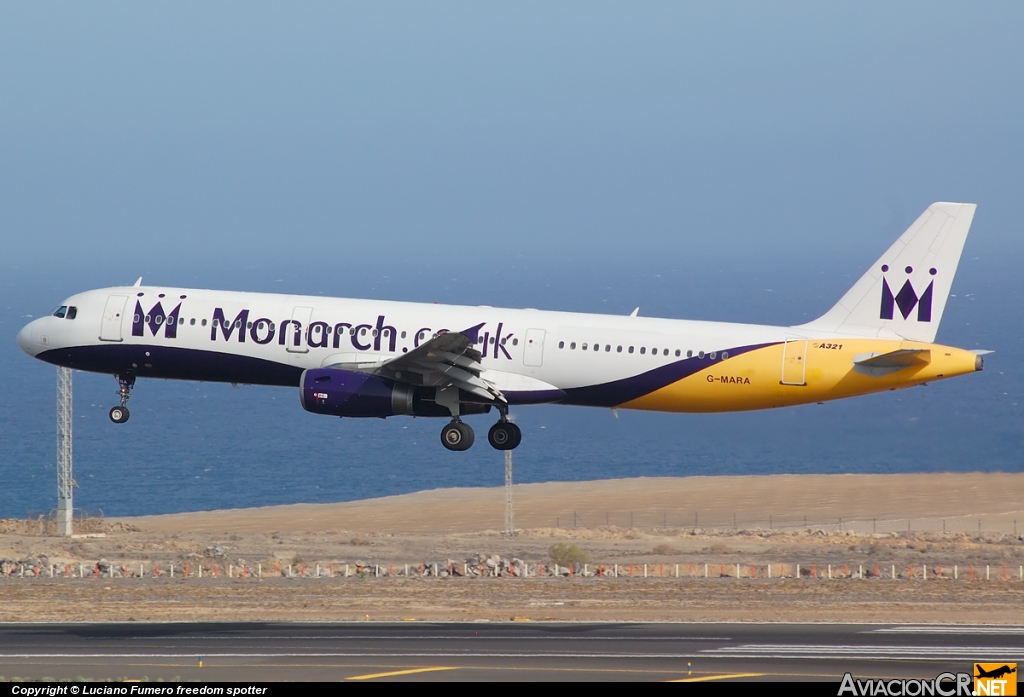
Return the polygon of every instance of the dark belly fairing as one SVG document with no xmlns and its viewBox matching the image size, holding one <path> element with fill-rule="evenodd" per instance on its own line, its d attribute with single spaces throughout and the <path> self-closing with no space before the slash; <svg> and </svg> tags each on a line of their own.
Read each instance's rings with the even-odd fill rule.
<svg viewBox="0 0 1024 697">
<path fill-rule="evenodd" d="M 256 358 L 212 351 L 160 346 L 112 344 L 55 349 L 39 353 L 36 357 L 52 364 L 90 372 L 125 375 L 130 374 L 141 377 L 295 387 L 299 385 L 302 368 Z"/>
</svg>

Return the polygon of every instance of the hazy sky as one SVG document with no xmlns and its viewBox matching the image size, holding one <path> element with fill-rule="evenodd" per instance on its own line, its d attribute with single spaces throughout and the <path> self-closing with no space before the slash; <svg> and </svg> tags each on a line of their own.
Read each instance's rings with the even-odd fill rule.
<svg viewBox="0 0 1024 697">
<path fill-rule="evenodd" d="M 0 517 L 51 508 L 54 491 L 53 367 L 24 356 L 13 343 L 19 327 L 75 291 L 133 282 L 140 275 L 157 284 L 583 310 L 753 322 L 800 323 L 824 312 L 932 201 L 977 202 L 979 208 L 938 339 L 965 348 L 996 349 L 984 373 L 917 389 L 789 410 L 700 416 L 624 413 L 556 407 L 519 410 L 526 437 L 516 469 L 523 481 L 688 473 L 1021 469 L 1024 409 L 1024 284 L 1020 202 L 1024 186 L 1024 3 L 861 2 L 857 3 L 604 3 L 588 2 L 440 3 L 91 3 L 2 2 L 0 13 Z M 136 387 L 128 429 L 112 427 L 106 416 L 116 389 L 111 377 L 76 373 L 76 468 L 81 506 L 125 513 L 238 505 L 350 498 L 439 486 L 501 484 L 501 460 L 484 444 L 457 460 L 439 446 L 436 420 L 341 421 L 304 413 L 292 390 L 149 381 Z M 323 443 L 323 461 L 306 461 L 302 444 Z"/>
<path fill-rule="evenodd" d="M 629 263 L 704 255 L 741 259 L 852 254 L 859 271 L 935 199 L 978 202 L 977 252 L 1020 244 L 1017 205 L 1022 188 L 1024 101 L 1024 6 L 1018 3 L 361 3 L 33 3 L 5 3 L 0 24 L 0 231 L 5 265 L 31 271 L 40 261 L 70 260 L 118 283 L 144 272 L 167 284 L 208 265 L 224 271 L 246 265 L 413 264 L 501 266 L 512 256 L 538 262 L 582 257 Z"/>
</svg>

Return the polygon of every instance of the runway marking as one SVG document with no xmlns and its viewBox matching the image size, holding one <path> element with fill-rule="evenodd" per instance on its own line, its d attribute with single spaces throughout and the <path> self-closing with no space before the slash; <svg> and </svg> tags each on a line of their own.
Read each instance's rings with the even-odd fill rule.
<svg viewBox="0 0 1024 697">
<path fill-rule="evenodd" d="M 870 633 L 883 633 L 902 634 L 906 633 L 933 634 L 949 634 L 953 635 L 964 634 L 991 635 L 1024 635 L 1024 627 L 1018 626 L 981 626 L 959 625 L 925 625 L 923 626 L 903 626 L 875 629 Z"/>
<path fill-rule="evenodd" d="M 402 670 L 346 677 L 346 680 L 370 680 L 380 678 L 415 674 L 431 672 L 447 671 L 459 669 L 455 667 L 437 666 L 439 667 L 428 667 Z"/>
<path fill-rule="evenodd" d="M 436 640 L 470 640 L 474 641 L 503 640 L 511 640 L 505 635 L 488 635 L 480 636 L 467 634 L 415 635 L 392 635 L 381 633 L 380 634 L 301 636 L 261 636 L 245 637 L 245 641 L 259 640 L 268 641 L 283 641 L 368 640 L 395 641 Z M 573 641 L 612 641 L 617 642 L 640 641 L 733 641 L 732 637 L 720 636 L 572 636 Z M 124 635 L 110 638 L 102 637 L 90 638 L 90 641 L 117 641 L 130 639 L 140 641 L 237 641 L 241 638 L 237 636 L 144 636 Z M 562 636 L 536 635 L 538 636 L 515 636 L 513 641 L 562 641 Z"/>
<path fill-rule="evenodd" d="M 670 680 L 666 682 L 699 682 L 736 679 L 754 677 L 762 677 L 767 674 L 761 673 L 736 673 L 734 674 L 727 674 L 685 678 Z"/>
<path fill-rule="evenodd" d="M 646 654 L 610 653 L 542 652 L 442 652 L 363 652 L 220 652 L 203 654 L 205 658 L 572 658 L 595 659 L 678 659 L 692 658 L 694 654 Z M 173 658 L 193 658 L 197 655 L 192 652 L 158 653 L 0 653 L 0 659 L 35 659 L 58 658 L 80 659 L 89 658 L 137 658 L 142 659 Z"/>
<path fill-rule="evenodd" d="M 974 661 L 984 657 L 999 660 L 1012 660 L 1021 654 L 1022 647 L 963 646 L 957 647 L 880 645 L 836 646 L 802 645 L 749 644 L 738 646 L 701 650 L 700 655 L 722 658 L 799 659 L 851 660 L 864 659 L 885 661 L 892 660 L 939 661 L 956 660 Z"/>
<path fill-rule="evenodd" d="M 884 645 L 850 645 L 830 646 L 808 645 L 746 644 L 744 645 L 704 649 L 695 653 L 655 653 L 556 651 L 491 651 L 468 650 L 412 651 L 223 651 L 207 652 L 202 655 L 211 658 L 514 658 L 643 659 L 685 659 L 696 656 L 722 658 L 768 658 L 908 660 L 972 660 L 984 658 L 1014 660 L 1024 649 L 1017 646 L 967 646 L 951 647 Z M 167 652 L 153 650 L 141 652 L 0 652 L 0 660 L 61 658 L 72 659 L 101 658 L 174 659 L 193 658 L 197 653 L 177 651 Z"/>
</svg>

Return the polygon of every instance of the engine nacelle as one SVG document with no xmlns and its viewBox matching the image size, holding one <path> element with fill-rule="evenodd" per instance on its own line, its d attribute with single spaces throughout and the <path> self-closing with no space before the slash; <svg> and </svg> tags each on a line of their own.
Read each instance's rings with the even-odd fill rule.
<svg viewBox="0 0 1024 697">
<path fill-rule="evenodd" d="M 415 386 L 360 372 L 332 369 L 308 369 L 303 372 L 300 379 L 300 398 L 303 408 L 314 413 L 345 417 L 375 417 L 380 418 L 397 415 L 431 416 L 444 417 L 450 416 L 450 411 L 434 402 L 435 389 Z M 491 405 L 464 403 L 460 407 L 461 414 L 487 413 Z"/>
</svg>

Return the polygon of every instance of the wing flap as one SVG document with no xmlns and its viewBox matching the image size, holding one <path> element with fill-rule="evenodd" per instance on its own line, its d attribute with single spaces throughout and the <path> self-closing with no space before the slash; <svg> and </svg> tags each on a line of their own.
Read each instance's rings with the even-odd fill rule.
<svg viewBox="0 0 1024 697">
<path fill-rule="evenodd" d="M 330 364 L 323 366 L 369 373 L 397 381 L 425 387 L 456 387 L 487 402 L 506 402 L 505 397 L 494 383 L 481 377 L 484 368 L 481 363 L 482 353 L 474 347 L 479 326 L 461 332 L 448 332 L 434 337 L 404 355 L 389 359 L 374 355 L 340 354 L 331 357 Z"/>
</svg>

